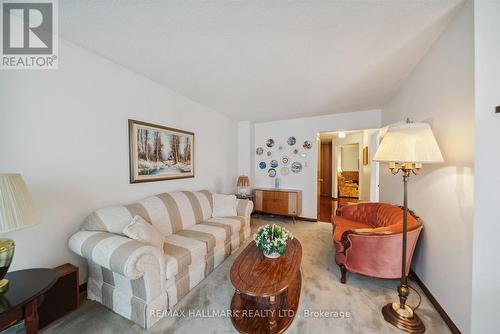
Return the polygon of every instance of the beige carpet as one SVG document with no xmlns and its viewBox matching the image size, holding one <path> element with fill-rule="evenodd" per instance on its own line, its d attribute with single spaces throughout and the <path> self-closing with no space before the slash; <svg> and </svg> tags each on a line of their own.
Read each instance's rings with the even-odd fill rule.
<svg viewBox="0 0 500 334">
<path fill-rule="evenodd" d="M 347 285 L 339 282 L 339 271 L 333 260 L 333 247 L 331 241 L 331 225 L 326 223 L 317 223 L 298 221 L 294 226 L 289 219 L 276 217 L 255 215 L 252 220 L 252 228 L 267 223 L 278 223 L 287 227 L 301 242 L 303 249 L 302 270 L 303 282 L 298 315 L 286 333 L 402 333 L 384 321 L 380 310 L 383 305 L 396 299 L 397 295 L 395 291 L 398 281 L 378 280 L 348 273 Z M 95 302 L 85 301 L 80 309 L 55 323 L 43 332 L 47 334 L 77 333 L 81 334 L 110 333 L 236 333 L 229 318 L 209 318 L 191 317 L 162 319 L 147 332 L 130 321 L 117 315 Z M 233 288 L 229 279 L 230 267 L 239 251 L 222 264 L 206 279 L 191 291 L 174 309 L 179 310 L 197 310 L 202 311 L 227 310 L 233 293 Z M 418 312 L 427 328 L 426 333 L 450 333 L 444 322 L 426 298 L 424 298 Z M 350 313 L 350 317 L 338 318 L 327 318 L 307 317 L 307 312 L 320 310 Z M 409 299 L 409 305 L 415 305 L 419 300 L 413 292 Z"/>
</svg>

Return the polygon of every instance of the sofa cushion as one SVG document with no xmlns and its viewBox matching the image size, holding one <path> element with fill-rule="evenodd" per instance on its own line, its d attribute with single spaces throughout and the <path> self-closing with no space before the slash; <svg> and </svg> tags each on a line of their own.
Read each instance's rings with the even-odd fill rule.
<svg viewBox="0 0 500 334">
<path fill-rule="evenodd" d="M 207 246 L 205 242 L 197 240 L 193 238 L 183 236 L 175 234 L 165 237 L 165 242 L 163 248 L 166 267 L 166 277 L 167 279 L 174 276 L 180 272 L 187 271 L 190 265 L 204 262 L 207 254 Z"/>
<path fill-rule="evenodd" d="M 241 229 L 243 229 L 244 221 L 244 217 L 234 216 L 232 217 L 224 217 L 212 218 L 208 219 L 203 223 L 214 223 L 226 225 L 231 227 L 232 234 L 238 234 Z"/>
<path fill-rule="evenodd" d="M 213 248 L 222 246 L 227 243 L 231 242 L 231 236 L 232 234 L 231 227 L 227 225 L 221 225 L 221 226 L 208 223 L 201 223 L 190 227 L 178 233 L 181 235 L 191 237 L 196 239 L 207 243 L 207 251 L 210 252 Z"/>
<path fill-rule="evenodd" d="M 132 220 L 131 223 L 124 228 L 123 233 L 130 238 L 153 246 L 161 249 L 163 246 L 163 236 L 159 233 L 157 229 L 148 222 L 144 220 L 141 216 L 136 215 Z"/>
<path fill-rule="evenodd" d="M 213 212 L 212 217 L 216 217 L 237 216 L 237 199 L 235 195 L 230 195 L 214 194 L 212 195 L 213 201 Z"/>
<path fill-rule="evenodd" d="M 372 227 L 373 226 L 367 224 L 352 220 L 344 218 L 340 216 L 335 216 L 334 218 L 334 222 L 335 228 L 333 237 L 334 241 L 340 241 L 342 236 L 345 231 L 357 229 L 367 229 L 367 228 L 371 229 Z"/>
</svg>

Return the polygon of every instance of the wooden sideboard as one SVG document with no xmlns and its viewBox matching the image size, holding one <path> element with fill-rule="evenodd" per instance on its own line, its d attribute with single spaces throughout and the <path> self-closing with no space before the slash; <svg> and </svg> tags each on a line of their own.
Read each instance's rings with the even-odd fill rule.
<svg viewBox="0 0 500 334">
<path fill-rule="evenodd" d="M 254 191 L 254 210 L 257 212 L 280 215 L 291 216 L 293 219 L 293 223 L 295 223 L 295 218 L 300 216 L 302 211 L 302 190 L 288 189 L 260 188 L 256 188 Z"/>
</svg>

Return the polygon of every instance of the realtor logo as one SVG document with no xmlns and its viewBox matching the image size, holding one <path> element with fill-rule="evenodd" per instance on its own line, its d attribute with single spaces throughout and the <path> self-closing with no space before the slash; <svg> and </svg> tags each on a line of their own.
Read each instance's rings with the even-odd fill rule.
<svg viewBox="0 0 500 334">
<path fill-rule="evenodd" d="M 2 20 L 1 29 L 2 49 L 1 69 L 56 69 L 58 64 L 57 49 L 58 45 L 57 36 L 57 2 L 54 0 L 34 0 L 28 2 L 17 0 L 1 0 L 1 16 Z"/>
</svg>

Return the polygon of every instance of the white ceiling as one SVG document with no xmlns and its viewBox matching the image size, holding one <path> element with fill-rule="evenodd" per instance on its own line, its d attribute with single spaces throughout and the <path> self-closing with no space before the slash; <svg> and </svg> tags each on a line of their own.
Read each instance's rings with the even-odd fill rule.
<svg viewBox="0 0 500 334">
<path fill-rule="evenodd" d="M 411 1 L 160 1 L 123 0 L 119 1 L 94 1 L 67 0 L 59 2 L 59 20 L 61 37 L 156 81 L 198 102 L 221 112 L 236 120 L 263 121 L 380 108 L 395 91 L 451 20 L 462 2 L 458 0 Z"/>
</svg>

